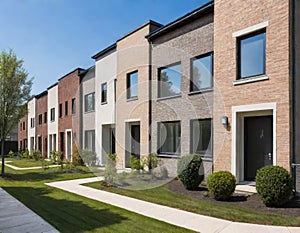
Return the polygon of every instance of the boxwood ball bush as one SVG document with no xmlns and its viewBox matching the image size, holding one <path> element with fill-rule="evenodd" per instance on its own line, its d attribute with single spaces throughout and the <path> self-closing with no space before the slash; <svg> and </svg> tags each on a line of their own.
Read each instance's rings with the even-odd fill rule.
<svg viewBox="0 0 300 233">
<path fill-rule="evenodd" d="M 190 190 L 194 190 L 198 188 L 199 184 L 203 181 L 204 177 L 204 171 L 202 161 L 200 155 L 185 155 L 180 158 L 178 162 L 177 171 L 178 177 L 181 182 L 182 182 L 186 189 Z"/>
<path fill-rule="evenodd" d="M 236 180 L 235 178 L 230 172 L 226 171 L 219 171 L 214 173 L 213 173 L 208 177 L 207 184 L 209 192 L 211 193 L 216 200 L 228 200 L 231 196 L 235 190 L 236 186 Z"/>
<path fill-rule="evenodd" d="M 265 205 L 269 207 L 275 207 L 280 206 L 286 203 L 289 199 L 291 195 L 293 186 L 292 179 L 291 175 L 289 174 L 287 170 L 282 167 L 269 165 L 259 169 L 256 175 L 256 188 L 258 195 L 259 193 L 260 198 Z"/>
</svg>

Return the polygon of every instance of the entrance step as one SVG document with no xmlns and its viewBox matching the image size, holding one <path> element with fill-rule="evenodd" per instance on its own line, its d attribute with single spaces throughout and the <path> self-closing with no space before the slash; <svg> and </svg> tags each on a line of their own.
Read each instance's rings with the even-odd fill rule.
<svg viewBox="0 0 300 233">
<path fill-rule="evenodd" d="M 236 193 L 245 194 L 253 194 L 257 193 L 255 185 L 255 182 L 240 182 L 240 183 L 236 185 L 235 193 L 236 191 Z"/>
</svg>

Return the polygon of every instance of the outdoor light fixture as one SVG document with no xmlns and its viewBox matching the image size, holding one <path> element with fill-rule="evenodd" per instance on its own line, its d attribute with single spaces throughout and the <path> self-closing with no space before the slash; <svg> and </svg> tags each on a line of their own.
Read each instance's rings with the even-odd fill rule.
<svg viewBox="0 0 300 233">
<path fill-rule="evenodd" d="M 221 118 L 221 122 L 224 127 L 227 127 L 228 125 L 228 117 L 226 116 L 222 116 Z"/>
</svg>

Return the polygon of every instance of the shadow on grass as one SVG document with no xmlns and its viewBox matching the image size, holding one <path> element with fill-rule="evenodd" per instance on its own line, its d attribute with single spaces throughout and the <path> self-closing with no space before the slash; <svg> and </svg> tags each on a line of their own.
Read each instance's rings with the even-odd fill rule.
<svg viewBox="0 0 300 233">
<path fill-rule="evenodd" d="M 49 187 L 41 188 L 19 187 L 5 187 L 4 189 L 47 221 L 61 232 L 78 232 L 91 231 L 100 228 L 120 223 L 128 218 L 108 209 L 107 205 L 99 203 L 96 208 L 77 200 L 79 199 L 65 192 L 57 190 L 53 191 L 53 189 Z"/>
<path fill-rule="evenodd" d="M 88 172 L 79 170 L 62 170 L 58 169 L 54 170 L 55 169 L 51 170 L 45 170 L 35 171 L 37 170 L 30 172 L 29 171 L 23 172 L 16 172 L 12 173 L 6 172 L 4 175 L 4 179 L 16 181 L 36 182 L 42 181 L 53 180 L 59 180 L 62 176 L 63 174 L 67 174 L 71 175 L 69 179 L 72 179 L 72 174 L 93 174 L 92 172 Z"/>
</svg>

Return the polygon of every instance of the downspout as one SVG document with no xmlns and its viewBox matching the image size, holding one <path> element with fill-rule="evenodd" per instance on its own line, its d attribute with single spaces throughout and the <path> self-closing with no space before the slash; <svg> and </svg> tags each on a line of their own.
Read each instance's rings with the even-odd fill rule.
<svg viewBox="0 0 300 233">
<path fill-rule="evenodd" d="M 149 133 L 148 139 L 149 141 L 149 153 L 153 152 L 152 151 L 152 127 L 151 129 L 152 121 L 152 43 L 148 38 L 149 46 L 149 63 L 148 67 L 149 71 L 149 80 L 148 78 L 149 84 L 149 113 L 148 113 Z"/>
</svg>

